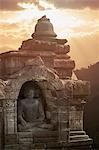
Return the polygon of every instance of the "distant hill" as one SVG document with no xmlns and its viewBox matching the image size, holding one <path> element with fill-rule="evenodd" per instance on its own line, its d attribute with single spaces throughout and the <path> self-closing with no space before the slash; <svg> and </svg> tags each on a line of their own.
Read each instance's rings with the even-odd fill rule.
<svg viewBox="0 0 99 150">
<path fill-rule="evenodd" d="M 78 78 L 78 79 L 90 81 L 91 87 L 91 94 L 89 102 L 86 104 L 84 114 L 84 127 L 89 136 L 93 138 L 94 140 L 95 145 L 99 148 L 99 62 L 98 62 L 95 64 L 91 65 L 87 68 L 83 68 L 79 70 L 76 70 L 75 73 Z"/>
</svg>

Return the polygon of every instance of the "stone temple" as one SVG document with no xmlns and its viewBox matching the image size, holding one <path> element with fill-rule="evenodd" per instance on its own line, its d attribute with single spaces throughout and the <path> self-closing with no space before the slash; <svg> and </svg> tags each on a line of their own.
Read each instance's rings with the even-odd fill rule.
<svg viewBox="0 0 99 150">
<path fill-rule="evenodd" d="M 84 106 L 88 100 L 88 97 L 90 93 L 90 86 L 89 82 L 85 81 L 78 80 L 75 78 L 73 78 L 73 70 L 75 67 L 75 62 L 68 55 L 69 50 L 70 52 L 70 47 L 67 43 L 67 39 L 58 39 L 52 24 L 49 19 L 44 16 L 38 20 L 33 35 L 32 33 L 32 38 L 22 42 L 22 44 L 17 51 L 11 51 L 0 54 L 0 119 L 0 149 L 3 150 L 68 150 L 91 150 L 93 141 L 89 137 L 84 130 L 83 125 L 83 114 Z"/>
</svg>

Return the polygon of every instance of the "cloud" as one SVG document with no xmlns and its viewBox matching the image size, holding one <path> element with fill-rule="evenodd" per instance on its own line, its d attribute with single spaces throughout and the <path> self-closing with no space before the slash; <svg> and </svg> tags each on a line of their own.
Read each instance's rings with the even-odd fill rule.
<svg viewBox="0 0 99 150">
<path fill-rule="evenodd" d="M 18 10 L 23 9 L 17 4 L 20 3 L 26 3 L 24 2 L 28 3 L 31 3 L 35 5 L 39 10 L 44 10 L 44 8 L 41 4 L 40 6 L 39 0 L 0 0 L 0 9 L 3 10 Z"/>
<path fill-rule="evenodd" d="M 53 3 L 56 8 L 63 8 L 78 9 L 82 9 L 87 7 L 90 8 L 95 9 L 99 8 L 99 0 L 48 0 L 50 1 L 47 0 L 48 2 Z"/>
<path fill-rule="evenodd" d="M 27 39 L 30 38 L 32 31 L 31 33 L 32 24 L 31 26 L 27 24 L 26 26 L 26 24 L 16 23 L 0 23 L 0 53 L 6 51 L 7 49 L 7 51 L 9 50 L 16 49 L 20 46 L 22 41 Z"/>
<path fill-rule="evenodd" d="M 64 8 L 75 9 L 82 9 L 88 7 L 94 9 L 95 9 L 99 8 L 99 0 L 42 0 L 42 2 L 46 2 L 46 4 L 52 4 L 57 8 L 62 8 L 66 9 Z M 3 10 L 20 10 L 24 8 L 22 8 L 17 4 L 20 3 L 31 3 L 35 5 L 39 10 L 45 10 L 45 7 L 41 5 L 41 1 L 39 0 L 0 0 L 0 9 Z"/>
</svg>

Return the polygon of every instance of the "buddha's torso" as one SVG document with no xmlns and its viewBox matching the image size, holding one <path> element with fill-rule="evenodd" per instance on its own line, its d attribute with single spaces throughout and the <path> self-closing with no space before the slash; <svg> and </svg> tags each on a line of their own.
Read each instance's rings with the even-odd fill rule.
<svg viewBox="0 0 99 150">
<path fill-rule="evenodd" d="M 37 121 L 37 118 L 38 120 L 40 116 L 39 107 L 39 100 L 37 99 L 34 100 L 34 99 L 31 100 L 25 99 L 24 100 L 23 99 L 21 103 L 22 107 L 22 116 L 26 122 L 33 122 Z"/>
</svg>

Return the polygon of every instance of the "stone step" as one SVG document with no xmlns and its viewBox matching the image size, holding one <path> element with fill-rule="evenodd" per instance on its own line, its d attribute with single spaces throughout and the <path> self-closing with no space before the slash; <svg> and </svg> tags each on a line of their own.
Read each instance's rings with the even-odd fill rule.
<svg viewBox="0 0 99 150">
<path fill-rule="evenodd" d="M 69 141 L 70 143 L 83 142 L 91 143 L 92 145 L 92 139 L 90 138 L 86 138 L 88 139 L 82 139 L 76 140 L 74 139 Z"/>
<path fill-rule="evenodd" d="M 70 137 L 69 135 L 70 141 L 71 142 L 85 141 L 84 140 L 88 141 L 89 137 L 88 134 L 87 136 L 85 131 L 70 131 Z"/>
<path fill-rule="evenodd" d="M 73 140 L 81 140 L 88 139 L 90 137 L 87 135 L 77 135 L 73 136 L 70 136 L 70 141 Z"/>
<path fill-rule="evenodd" d="M 77 135 L 86 135 L 86 132 L 84 131 L 70 131 L 70 136 Z"/>
</svg>

